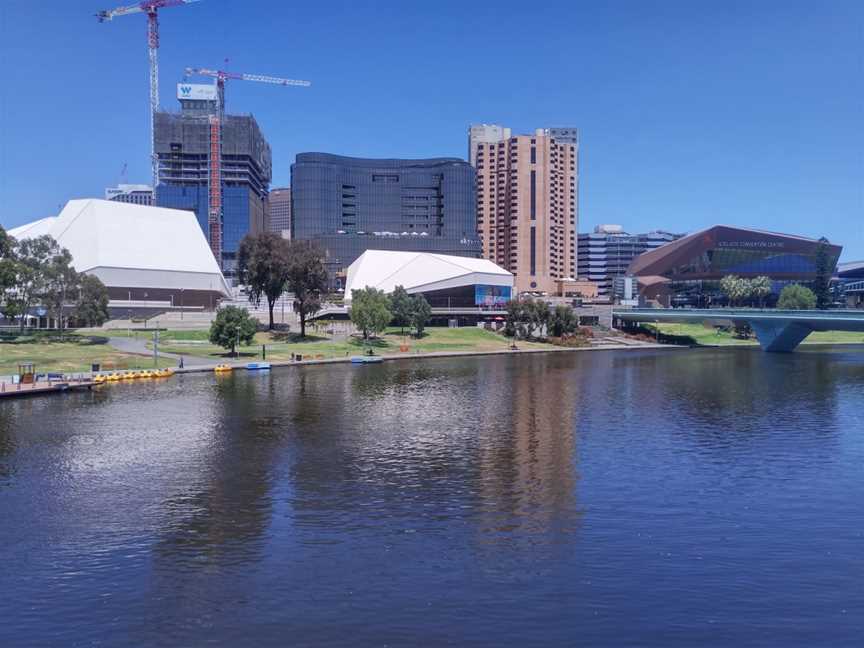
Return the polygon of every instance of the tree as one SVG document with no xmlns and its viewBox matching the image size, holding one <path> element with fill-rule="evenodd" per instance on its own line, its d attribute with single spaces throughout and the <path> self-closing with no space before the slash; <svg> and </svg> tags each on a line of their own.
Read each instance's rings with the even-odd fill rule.
<svg viewBox="0 0 864 648">
<path fill-rule="evenodd" d="M 548 328 L 550 335 L 560 338 L 573 333 L 578 329 L 578 319 L 572 307 L 565 305 L 557 305 L 550 314 Z"/>
<path fill-rule="evenodd" d="M 769 276 L 762 276 L 758 276 L 750 280 L 750 284 L 751 294 L 758 300 L 760 307 L 764 307 L 766 298 L 772 293 L 772 282 Z"/>
<path fill-rule="evenodd" d="M 4 302 L 6 291 L 14 286 L 15 278 L 15 239 L 8 235 L 4 228 L 0 225 L 0 305 Z"/>
<path fill-rule="evenodd" d="M 55 319 L 62 339 L 65 321 L 64 308 L 69 300 L 78 290 L 80 283 L 80 276 L 72 266 L 72 257 L 67 249 L 61 248 L 49 261 L 44 269 L 44 287 L 41 300 L 51 316 Z"/>
<path fill-rule="evenodd" d="M 544 330 L 548 330 L 548 326 L 551 314 L 548 303 L 542 300 L 532 300 L 529 306 L 529 311 L 531 326 L 531 333 L 532 335 L 539 330 L 542 334 Z"/>
<path fill-rule="evenodd" d="M 60 253 L 60 248 L 54 239 L 48 235 L 25 239 L 18 242 L 15 247 L 15 257 L 12 265 L 13 273 L 13 278 L 11 289 L 6 298 L 4 306 L 4 313 L 9 317 L 21 316 L 20 329 L 23 333 L 26 322 L 26 316 L 39 297 L 44 293 L 46 285 L 46 271 L 52 258 Z"/>
<path fill-rule="evenodd" d="M 100 326 L 109 319 L 108 305 L 109 299 L 108 290 L 98 277 L 84 274 L 81 278 L 78 297 L 75 309 L 75 318 L 83 322 L 89 327 Z"/>
<path fill-rule="evenodd" d="M 364 340 L 385 330 L 393 317 L 390 307 L 390 301 L 388 297 L 383 291 L 370 287 L 352 290 L 352 301 L 349 313 L 351 320 L 357 328 L 361 330 Z"/>
<path fill-rule="evenodd" d="M 547 303 L 540 301 L 536 301 L 529 297 L 524 297 L 509 301 L 507 305 L 507 313 L 505 327 L 505 334 L 520 339 L 529 339 L 534 333 L 538 326 L 547 324 L 549 319 L 549 309 Z"/>
<path fill-rule="evenodd" d="M 411 298 L 411 306 L 410 321 L 415 331 L 416 338 L 422 337 L 423 333 L 432 313 L 431 307 L 423 295 L 417 294 Z"/>
<path fill-rule="evenodd" d="M 748 298 L 751 294 L 751 289 L 750 282 L 735 275 L 726 275 L 721 279 L 720 284 L 721 291 L 726 295 L 731 306 L 735 306 L 742 301 Z"/>
<path fill-rule="evenodd" d="M 230 350 L 232 354 L 236 353 L 236 347 L 238 343 L 245 345 L 251 344 L 257 330 L 257 320 L 248 313 L 247 309 L 234 306 L 228 306 L 219 310 L 216 317 L 212 323 L 209 334 L 209 342 Z"/>
<path fill-rule="evenodd" d="M 391 307 L 395 324 L 399 325 L 404 331 L 404 326 L 413 324 L 413 318 L 415 306 L 412 296 L 405 290 L 403 286 L 396 286 L 393 291 L 390 297 Z"/>
<path fill-rule="evenodd" d="M 321 308 L 321 299 L 327 288 L 328 282 L 328 277 L 323 258 L 323 254 L 318 247 L 307 241 L 290 241 L 288 248 L 288 263 L 287 283 L 289 290 L 294 294 L 294 308 L 300 318 L 301 336 L 305 337 L 307 319 Z"/>
<path fill-rule="evenodd" d="M 815 257 L 815 267 L 816 275 L 813 285 L 813 291 L 816 297 L 816 308 L 822 310 L 828 309 L 831 305 L 832 299 L 830 288 L 830 283 L 834 268 L 831 263 L 830 246 L 829 241 L 823 237 L 818 242 Z"/>
<path fill-rule="evenodd" d="M 813 310 L 816 306 L 817 298 L 814 292 L 808 288 L 799 284 L 791 284 L 784 287 L 780 294 L 777 305 L 779 309 L 790 310 Z"/>
<path fill-rule="evenodd" d="M 274 329 L 274 306 L 277 299 L 284 293 L 290 269 L 288 241 L 271 232 L 255 235 L 247 235 L 241 241 L 238 252 L 238 275 L 240 282 L 248 287 L 249 300 L 258 305 L 262 297 L 266 298 L 268 309 L 270 330 Z"/>
</svg>

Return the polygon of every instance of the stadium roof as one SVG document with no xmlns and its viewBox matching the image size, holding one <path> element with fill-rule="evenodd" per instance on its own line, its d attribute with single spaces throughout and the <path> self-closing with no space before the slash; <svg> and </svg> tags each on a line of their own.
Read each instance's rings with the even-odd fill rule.
<svg viewBox="0 0 864 648">
<path fill-rule="evenodd" d="M 345 292 L 345 302 L 351 302 L 351 290 L 373 287 L 390 294 L 396 286 L 403 286 L 409 294 L 477 284 L 507 286 L 512 287 L 514 279 L 512 274 L 489 260 L 430 253 L 376 250 L 367 250 L 348 268 Z"/>
<path fill-rule="evenodd" d="M 135 288 L 168 288 L 213 291 L 228 295 L 230 291 L 193 212 L 95 199 L 70 200 L 57 217 L 46 218 L 10 230 L 8 234 L 17 239 L 31 238 L 48 234 L 71 253 L 76 270 L 97 276 L 105 285 Z"/>
</svg>

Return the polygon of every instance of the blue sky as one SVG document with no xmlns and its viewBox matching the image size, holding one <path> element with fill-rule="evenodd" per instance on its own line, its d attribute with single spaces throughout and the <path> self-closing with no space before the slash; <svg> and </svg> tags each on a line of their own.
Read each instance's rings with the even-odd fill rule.
<svg viewBox="0 0 864 648">
<path fill-rule="evenodd" d="M 253 112 L 273 147 L 275 185 L 288 184 L 295 153 L 313 150 L 372 157 L 466 156 L 466 128 L 471 122 L 503 123 L 522 133 L 541 126 L 574 125 L 581 131 L 581 232 L 601 223 L 619 223 L 632 232 L 658 228 L 682 232 L 722 223 L 828 238 L 845 246 L 844 260 L 864 258 L 864 5 L 858 0 L 751 2 L 724 1 L 488 2 L 367 0 L 302 2 L 204 0 L 198 4 L 161 11 L 161 104 L 176 109 L 175 88 L 186 66 L 220 67 L 228 57 L 228 69 L 312 80 L 312 88 L 285 88 L 245 82 L 228 82 L 227 101 L 229 112 Z M 92 14 L 117 0 L 40 1 L 2 0 L 0 14 L 0 223 L 8 227 L 54 213 L 70 197 L 102 196 L 104 187 L 117 183 L 126 162 L 129 182 L 148 182 L 148 74 L 144 16 L 130 16 L 99 25 Z"/>
</svg>

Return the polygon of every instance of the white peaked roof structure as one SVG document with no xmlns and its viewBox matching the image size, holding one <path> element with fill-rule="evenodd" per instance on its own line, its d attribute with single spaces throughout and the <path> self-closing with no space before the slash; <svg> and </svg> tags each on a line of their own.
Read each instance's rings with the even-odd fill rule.
<svg viewBox="0 0 864 648">
<path fill-rule="evenodd" d="M 391 293 L 396 286 L 403 286 L 408 293 L 420 293 L 476 284 L 513 287 L 515 276 L 489 260 L 422 252 L 367 250 L 348 268 L 345 290 L 345 301 L 351 303 L 351 290 L 372 287 Z"/>
<path fill-rule="evenodd" d="M 228 296 L 230 291 L 193 212 L 95 199 L 70 200 L 57 217 L 46 218 L 10 230 L 9 234 L 18 240 L 48 234 L 71 253 L 75 270 L 97 276 L 107 287 L 174 289 L 212 291 Z"/>
</svg>

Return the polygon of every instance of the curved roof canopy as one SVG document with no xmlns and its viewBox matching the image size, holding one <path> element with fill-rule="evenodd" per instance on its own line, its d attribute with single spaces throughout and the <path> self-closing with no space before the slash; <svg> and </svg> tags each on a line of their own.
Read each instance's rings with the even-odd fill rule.
<svg viewBox="0 0 864 648">
<path fill-rule="evenodd" d="M 8 231 L 16 239 L 31 238 L 48 234 L 71 253 L 75 269 L 99 277 L 106 286 L 153 288 L 170 288 L 213 291 L 228 295 L 230 291 L 194 214 L 188 211 L 146 206 L 95 199 L 70 200 L 57 217 L 45 218 Z"/>
<path fill-rule="evenodd" d="M 489 260 L 431 253 L 376 250 L 367 250 L 348 268 L 345 292 L 345 302 L 351 302 L 351 290 L 372 287 L 391 293 L 396 286 L 402 286 L 410 293 L 418 293 L 476 284 L 513 287 L 514 278 L 512 274 Z"/>
<path fill-rule="evenodd" d="M 633 259 L 627 273 L 640 277 L 662 276 L 668 278 L 674 276 L 680 268 L 691 264 L 709 251 L 738 252 L 760 252 L 778 259 L 778 268 L 773 271 L 763 262 L 762 266 L 751 270 L 746 266 L 729 270 L 714 269 L 688 270 L 688 278 L 709 278 L 714 275 L 722 275 L 728 272 L 743 275 L 765 273 L 775 276 L 802 274 L 800 270 L 788 269 L 782 262 L 783 255 L 795 255 L 812 256 L 819 244 L 818 240 L 798 236 L 745 228 L 718 225 L 683 237 L 641 254 Z M 841 246 L 829 244 L 831 261 L 835 263 L 842 250 Z"/>
</svg>

